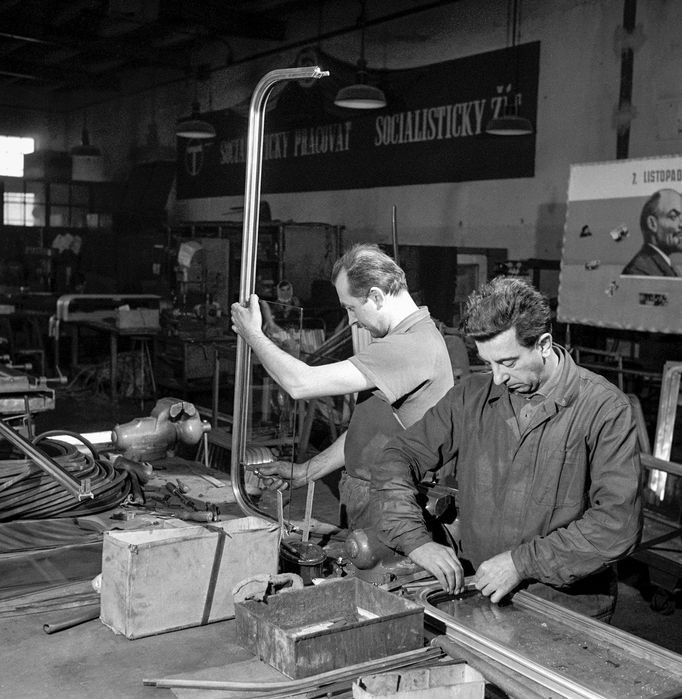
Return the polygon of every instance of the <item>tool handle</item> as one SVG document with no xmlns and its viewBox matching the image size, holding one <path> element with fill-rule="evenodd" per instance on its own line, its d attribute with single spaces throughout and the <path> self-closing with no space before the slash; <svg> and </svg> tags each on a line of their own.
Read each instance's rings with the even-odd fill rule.
<svg viewBox="0 0 682 699">
<path fill-rule="evenodd" d="M 215 521 L 215 516 L 211 511 L 205 510 L 207 511 L 181 511 L 178 516 L 183 520 L 201 522 L 211 522 Z"/>
</svg>

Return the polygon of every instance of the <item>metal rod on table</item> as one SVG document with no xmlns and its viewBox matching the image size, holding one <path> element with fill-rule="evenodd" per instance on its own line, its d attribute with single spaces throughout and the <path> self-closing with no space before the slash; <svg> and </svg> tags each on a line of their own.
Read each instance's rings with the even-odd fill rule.
<svg viewBox="0 0 682 699">
<path fill-rule="evenodd" d="M 204 466 L 208 469 L 210 468 L 209 447 L 208 432 L 203 432 L 203 450 Z"/>
<path fill-rule="evenodd" d="M 314 499 L 315 481 L 311 479 L 308 483 L 303 527 L 302 539 L 303 543 L 309 540 L 312 512 Z"/>
<path fill-rule="evenodd" d="M 244 692 L 251 691 L 261 693 L 274 690 L 286 693 L 306 689 L 315 690 L 319 687 L 343 678 L 355 678 L 359 675 L 372 672 L 378 672 L 405 667 L 411 664 L 436 661 L 443 654 L 440 649 L 424 647 L 418 649 L 352 665 L 300 679 L 280 681 L 230 681 L 175 678 L 143 679 L 142 684 L 146 686 L 154 686 L 162 688 L 183 688 L 238 691 Z"/>
<path fill-rule="evenodd" d="M 220 359 L 218 346 L 214 344 L 214 358 L 212 404 L 212 428 L 217 430 L 218 424 L 219 402 L 220 367 Z"/>
<path fill-rule="evenodd" d="M 254 290 L 259 218 L 259 204 L 261 180 L 265 104 L 273 86 L 279 81 L 302 79 L 318 79 L 329 75 L 329 71 L 323 71 L 317 66 L 269 71 L 260 81 L 255 89 L 250 103 L 247 146 L 245 194 L 239 301 L 246 304 Z M 242 484 L 241 469 L 245 454 L 247 430 L 247 417 L 250 383 L 250 348 L 242 338 L 238 336 L 236 357 L 231 462 L 231 481 L 237 504 L 245 513 L 270 518 L 251 503 Z"/>
<path fill-rule="evenodd" d="M 286 535 L 286 531 L 284 519 L 284 510 L 283 493 L 281 490 L 277 490 L 277 519 L 279 524 L 280 530 L 280 536 L 283 537 Z"/>
<path fill-rule="evenodd" d="M 79 615 L 63 621 L 54 623 L 47 623 L 43 625 L 43 630 L 46 634 L 50 634 L 65 630 L 89 621 L 99 618 L 100 614 L 100 606 L 97 602 L 97 606 L 92 609 L 85 611 Z"/>
</svg>

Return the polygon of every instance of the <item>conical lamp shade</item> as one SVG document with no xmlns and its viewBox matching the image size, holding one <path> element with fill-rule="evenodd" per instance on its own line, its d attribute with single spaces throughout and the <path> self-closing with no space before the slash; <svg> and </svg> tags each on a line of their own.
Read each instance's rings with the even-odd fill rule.
<svg viewBox="0 0 682 699">
<path fill-rule="evenodd" d="M 199 104 L 195 101 L 193 105 L 191 117 L 178 123 L 176 130 L 176 136 L 185 138 L 196 139 L 210 139 L 216 137 L 216 131 L 214 126 L 208 122 L 200 118 L 199 109 Z"/>
<path fill-rule="evenodd" d="M 378 109 L 386 106 L 386 99 L 383 91 L 378 88 L 363 83 L 359 83 L 342 88 L 338 93 L 335 99 L 334 104 L 338 106 L 353 109 Z"/>
<path fill-rule="evenodd" d="M 486 133 L 495 135 L 506 136 L 528 135 L 533 133 L 533 127 L 528 119 L 515 115 L 503 115 L 503 116 L 491 119 L 486 126 Z"/>
<path fill-rule="evenodd" d="M 198 118 L 183 121 L 179 124 L 176 130 L 176 136 L 180 137 L 196 139 L 208 139 L 216 137 L 216 131 L 212 124 Z"/>
</svg>

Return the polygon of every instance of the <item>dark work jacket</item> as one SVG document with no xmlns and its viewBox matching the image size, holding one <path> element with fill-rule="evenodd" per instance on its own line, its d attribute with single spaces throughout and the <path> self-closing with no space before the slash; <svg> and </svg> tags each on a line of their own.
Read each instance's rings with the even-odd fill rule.
<svg viewBox="0 0 682 699">
<path fill-rule="evenodd" d="M 664 277 L 675 277 L 679 276 L 676 271 L 661 255 L 656 249 L 645 243 L 640 250 L 625 267 L 621 274 L 624 275 L 634 275 Z"/>
<path fill-rule="evenodd" d="M 462 556 L 476 568 L 484 561 L 509 549 L 520 577 L 562 587 L 602 569 L 635 549 L 641 534 L 640 467 L 633 416 L 628 398 L 604 378 L 577 366 L 563 348 L 554 347 L 564 355 L 563 371 L 552 393 L 538 408 L 524 433 L 520 434 L 506 387 L 494 385 L 491 374 L 476 373 L 456 386 L 417 423 L 387 444 L 373 474 L 373 496 L 381 502 L 379 537 L 390 546 L 407 554 L 431 539 L 415 497 L 415 484 L 429 471 L 457 455 L 457 475 Z"/>
</svg>

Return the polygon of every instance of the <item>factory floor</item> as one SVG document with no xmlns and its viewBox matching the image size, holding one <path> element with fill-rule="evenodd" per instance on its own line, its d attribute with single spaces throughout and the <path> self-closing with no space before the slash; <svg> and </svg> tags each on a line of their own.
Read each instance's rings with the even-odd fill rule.
<svg viewBox="0 0 682 699">
<path fill-rule="evenodd" d="M 42 614 L 21 614 L 4 616 L 0 636 L 0 653 L 4 660 L 5 671 L 0 674 L 0 695 L 8 697 L 137 697 L 172 696 L 167 690 L 142 685 L 142 679 L 190 675 L 212 679 L 225 679 L 215 670 L 229 663 L 246 662 L 246 673 L 255 671 L 247 665 L 254 658 L 236 643 L 234 621 L 221 622 L 132 641 L 113 633 L 96 619 L 55 634 L 42 633 L 42 624 L 59 622 L 80 610 L 47 610 Z M 682 596 L 672 597 L 665 613 L 653 611 L 649 603 L 652 593 L 647 568 L 633 559 L 620 564 L 619 603 L 612 625 L 682 655 Z M 36 434 L 54 428 L 82 432 L 91 432 L 111 429 L 115 424 L 148 415 L 154 403 L 149 401 L 141 406 L 139 399 L 122 399 L 115 405 L 107 397 L 61 391 L 57 391 L 56 410 L 37 415 L 35 422 Z M 338 524 L 338 500 L 334 480 L 320 483 L 316 486 L 313 518 Z M 291 503 L 287 516 L 294 519 L 302 516 L 305 494 Z M 197 396 L 197 405 L 210 405 L 210 396 Z M 200 693 L 174 691 L 179 697 L 199 697 Z"/>
</svg>

